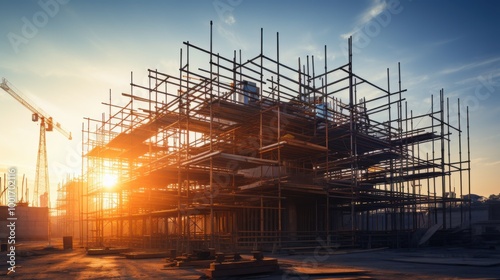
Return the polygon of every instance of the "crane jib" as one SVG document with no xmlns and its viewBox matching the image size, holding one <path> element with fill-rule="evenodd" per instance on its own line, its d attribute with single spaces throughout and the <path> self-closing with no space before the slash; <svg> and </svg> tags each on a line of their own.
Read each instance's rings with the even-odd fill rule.
<svg viewBox="0 0 500 280">
<path fill-rule="evenodd" d="M 72 140 L 71 132 L 66 131 L 59 122 L 54 122 L 52 117 L 46 113 L 40 108 L 34 105 L 34 103 L 26 97 L 20 93 L 20 91 L 11 86 L 6 78 L 2 78 L 2 82 L 0 83 L 0 87 L 15 99 L 32 112 L 32 121 L 37 122 L 40 120 L 46 127 L 46 131 L 53 131 L 54 128 L 70 140 Z"/>
</svg>

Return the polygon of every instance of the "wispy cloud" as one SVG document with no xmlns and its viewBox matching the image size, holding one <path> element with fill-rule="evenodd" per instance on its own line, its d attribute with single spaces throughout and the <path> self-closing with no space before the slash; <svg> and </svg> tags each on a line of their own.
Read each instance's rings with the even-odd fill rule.
<svg viewBox="0 0 500 280">
<path fill-rule="evenodd" d="M 500 165 L 500 161 L 495 161 L 493 162 L 489 162 L 485 165 L 490 166 Z"/>
<path fill-rule="evenodd" d="M 482 157 L 478 157 L 480 158 L 476 158 L 471 161 L 475 163 L 477 164 L 482 163 L 488 160 L 489 159 Z"/>
<path fill-rule="evenodd" d="M 500 62 L 500 57 L 495 57 L 480 61 L 474 62 L 466 64 L 465 64 L 458 66 L 447 68 L 439 72 L 439 73 L 444 75 L 472 69 L 490 64 L 497 62 Z"/>
<path fill-rule="evenodd" d="M 479 74 L 475 73 L 475 75 L 468 78 L 464 78 L 459 81 L 456 82 L 457 85 L 466 86 L 471 86 L 471 83 L 473 86 L 477 86 L 478 82 L 480 82 L 478 77 L 486 77 L 485 79 L 491 81 L 493 86 L 500 86 L 500 80 L 498 83 L 497 81 L 500 77 L 500 69 L 496 68 L 492 70 L 479 73 Z"/>
<path fill-rule="evenodd" d="M 350 31 L 341 35 L 342 40 L 343 39 L 347 39 L 359 30 L 361 26 L 372 20 L 382 13 L 387 7 L 387 5 L 386 1 L 382 0 L 373 0 L 371 6 L 367 9 L 361 14 L 356 18 L 358 18 L 355 24 L 355 27 Z"/>
<path fill-rule="evenodd" d="M 456 37 L 454 38 L 448 38 L 435 41 L 432 42 L 427 45 L 430 47 L 439 47 L 448 44 L 457 40 L 461 38 L 460 37 Z"/>
<path fill-rule="evenodd" d="M 500 161 L 492 161 L 490 158 L 480 157 L 472 160 L 472 162 L 476 164 L 476 165 L 485 166 L 493 166 L 500 165 Z"/>
<path fill-rule="evenodd" d="M 248 44 L 239 36 L 238 37 L 237 33 L 225 27 L 221 24 L 216 24 L 216 29 L 219 35 L 226 39 L 229 43 L 233 45 L 235 48 L 244 50 L 247 49 Z"/>
<path fill-rule="evenodd" d="M 420 85 L 423 83 L 428 81 L 429 80 L 429 76 L 426 74 L 422 74 L 424 75 L 410 76 L 409 75 L 409 79 L 405 80 L 405 87 L 412 88 L 416 86 L 416 85 Z"/>
<path fill-rule="evenodd" d="M 310 32 L 306 32 L 299 37 L 296 41 L 293 47 L 287 49 L 283 51 L 281 55 L 284 60 L 296 62 L 297 58 L 306 55 L 310 55 L 315 57 L 315 59 L 324 60 L 324 52 L 320 44 L 318 44 L 314 34 Z M 331 54 L 329 54 L 329 58 L 333 58 Z"/>
<path fill-rule="evenodd" d="M 224 18 L 224 22 L 229 25 L 232 25 L 236 23 L 236 21 L 235 17 L 231 14 L 229 15 Z"/>
<path fill-rule="evenodd" d="M 387 5 L 386 1 L 380 0 L 374 0 L 371 7 L 363 13 L 360 17 L 358 24 L 364 24 L 370 21 L 374 18 L 378 16 L 380 14 L 386 9 Z"/>
</svg>

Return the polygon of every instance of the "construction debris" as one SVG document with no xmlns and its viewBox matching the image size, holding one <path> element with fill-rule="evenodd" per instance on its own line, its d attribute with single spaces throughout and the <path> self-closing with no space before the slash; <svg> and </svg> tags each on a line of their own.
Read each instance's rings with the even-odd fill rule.
<svg viewBox="0 0 500 280">
<path fill-rule="evenodd" d="M 211 278 L 224 277 L 230 277 L 246 275 L 266 273 L 274 273 L 278 271 L 279 267 L 277 259 L 273 258 L 264 258 L 262 252 L 253 252 L 254 258 L 251 260 L 242 260 L 226 262 L 213 262 L 210 264 L 210 268 L 206 271 L 206 275 Z"/>
</svg>

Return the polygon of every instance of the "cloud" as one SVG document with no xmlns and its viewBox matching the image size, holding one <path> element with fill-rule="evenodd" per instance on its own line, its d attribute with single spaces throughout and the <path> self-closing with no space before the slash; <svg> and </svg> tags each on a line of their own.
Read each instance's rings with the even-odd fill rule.
<svg viewBox="0 0 500 280">
<path fill-rule="evenodd" d="M 500 164 L 500 161 L 497 161 L 493 162 L 489 162 L 485 165 L 489 166 L 493 166 L 498 165 Z"/>
<path fill-rule="evenodd" d="M 451 38 L 443 39 L 429 43 L 428 46 L 433 48 L 435 47 L 439 47 L 448 44 L 457 40 L 461 38 L 459 37 L 455 37 L 457 38 Z"/>
<path fill-rule="evenodd" d="M 343 40 L 347 39 L 355 33 L 360 29 L 360 27 L 369 22 L 375 18 L 379 15 L 387 8 L 387 4 L 386 1 L 382 0 L 373 0 L 371 6 L 367 9 L 360 15 L 359 15 L 354 28 L 349 32 L 342 34 L 341 37 Z"/>
<path fill-rule="evenodd" d="M 296 40 L 294 46 L 290 48 L 285 49 L 281 54 L 284 60 L 293 61 L 297 61 L 297 58 L 306 55 L 311 55 L 318 59 L 322 60 L 324 57 L 324 51 L 322 50 L 311 32 L 305 32 L 307 33 L 301 34 L 300 39 Z"/>
<path fill-rule="evenodd" d="M 231 14 L 227 16 L 226 16 L 224 20 L 225 23 L 229 25 L 232 25 L 237 22 L 236 21 L 235 17 Z"/>
<path fill-rule="evenodd" d="M 366 23 L 370 21 L 374 18 L 378 16 L 380 14 L 386 9 L 387 5 L 386 1 L 380 0 L 375 0 L 374 2 L 373 0 L 373 5 L 360 16 L 360 19 L 358 24 L 361 25 Z"/>
<path fill-rule="evenodd" d="M 488 158 L 480 157 L 478 158 L 476 158 L 471 161 L 475 163 L 477 164 L 482 163 L 488 160 Z"/>
<path fill-rule="evenodd" d="M 500 165 L 500 161 L 493 161 L 488 158 L 480 157 L 479 158 L 473 159 L 472 162 L 477 165 L 486 166 L 493 166 Z"/>
<path fill-rule="evenodd" d="M 458 66 L 445 69 L 439 72 L 441 74 L 445 75 L 468 70 L 487 65 L 492 63 L 499 62 L 500 62 L 500 57 L 495 57 L 480 61 L 474 62 Z"/>
<path fill-rule="evenodd" d="M 220 24 L 216 24 L 216 29 L 219 35 L 226 39 L 226 40 L 236 48 L 239 49 L 246 50 L 248 45 L 241 37 L 236 34 L 236 33 Z"/>
<path fill-rule="evenodd" d="M 500 76 L 500 70 L 498 69 L 493 69 L 492 71 L 488 71 L 480 73 L 479 74 L 475 73 L 475 75 L 467 78 L 464 78 L 456 82 L 457 85 L 465 86 L 468 85 L 477 85 L 480 81 L 480 77 L 482 77 L 487 80 L 493 83 L 492 85 L 495 86 L 500 86 L 496 81 Z M 495 81 L 492 80 L 495 79 Z"/>
</svg>

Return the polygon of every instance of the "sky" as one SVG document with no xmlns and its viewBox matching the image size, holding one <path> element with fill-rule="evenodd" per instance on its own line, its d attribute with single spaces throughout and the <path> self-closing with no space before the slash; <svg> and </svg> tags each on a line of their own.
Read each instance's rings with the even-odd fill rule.
<svg viewBox="0 0 500 280">
<path fill-rule="evenodd" d="M 234 50 L 240 50 L 248 58 L 258 55 L 260 48 L 260 29 L 264 29 L 264 52 L 275 53 L 277 31 L 280 39 L 280 59 L 285 64 L 296 65 L 298 58 L 313 54 L 321 66 L 325 58 L 331 68 L 347 63 L 346 53 L 347 37 L 353 36 L 353 71 L 383 88 L 387 85 L 386 69 L 390 68 L 392 82 L 397 80 L 397 64 L 401 63 L 402 88 L 408 89 L 404 96 L 415 113 L 429 113 L 431 95 L 437 96 L 442 88 L 454 107 L 460 97 L 462 117 L 469 105 L 471 130 L 472 193 L 487 196 L 500 193 L 499 177 L 500 157 L 500 33 L 500 1 L 424 1 L 399 0 L 319 1 L 204 0 L 174 1 L 49 0 L 29 1 L 0 0 L 0 76 L 4 77 L 37 106 L 47 112 L 67 130 L 72 132 L 73 140 L 69 141 L 56 131 L 46 134 L 52 201 L 58 185 L 69 176 L 79 176 L 81 168 L 81 133 L 84 117 L 99 119 L 108 109 L 100 103 L 108 100 L 110 90 L 114 99 L 120 101 L 121 93 L 130 91 L 130 73 L 139 81 L 146 81 L 148 68 L 177 74 L 180 50 L 185 40 L 208 49 L 210 21 L 213 21 L 213 49 L 230 58 Z M 31 113 L 2 89 L 0 93 L 0 172 L 4 173 L 8 167 L 16 166 L 19 178 L 23 173 L 28 179 L 28 188 L 33 188 L 40 125 L 31 121 Z M 323 52 L 325 44 L 329 49 L 326 59 Z"/>
</svg>

